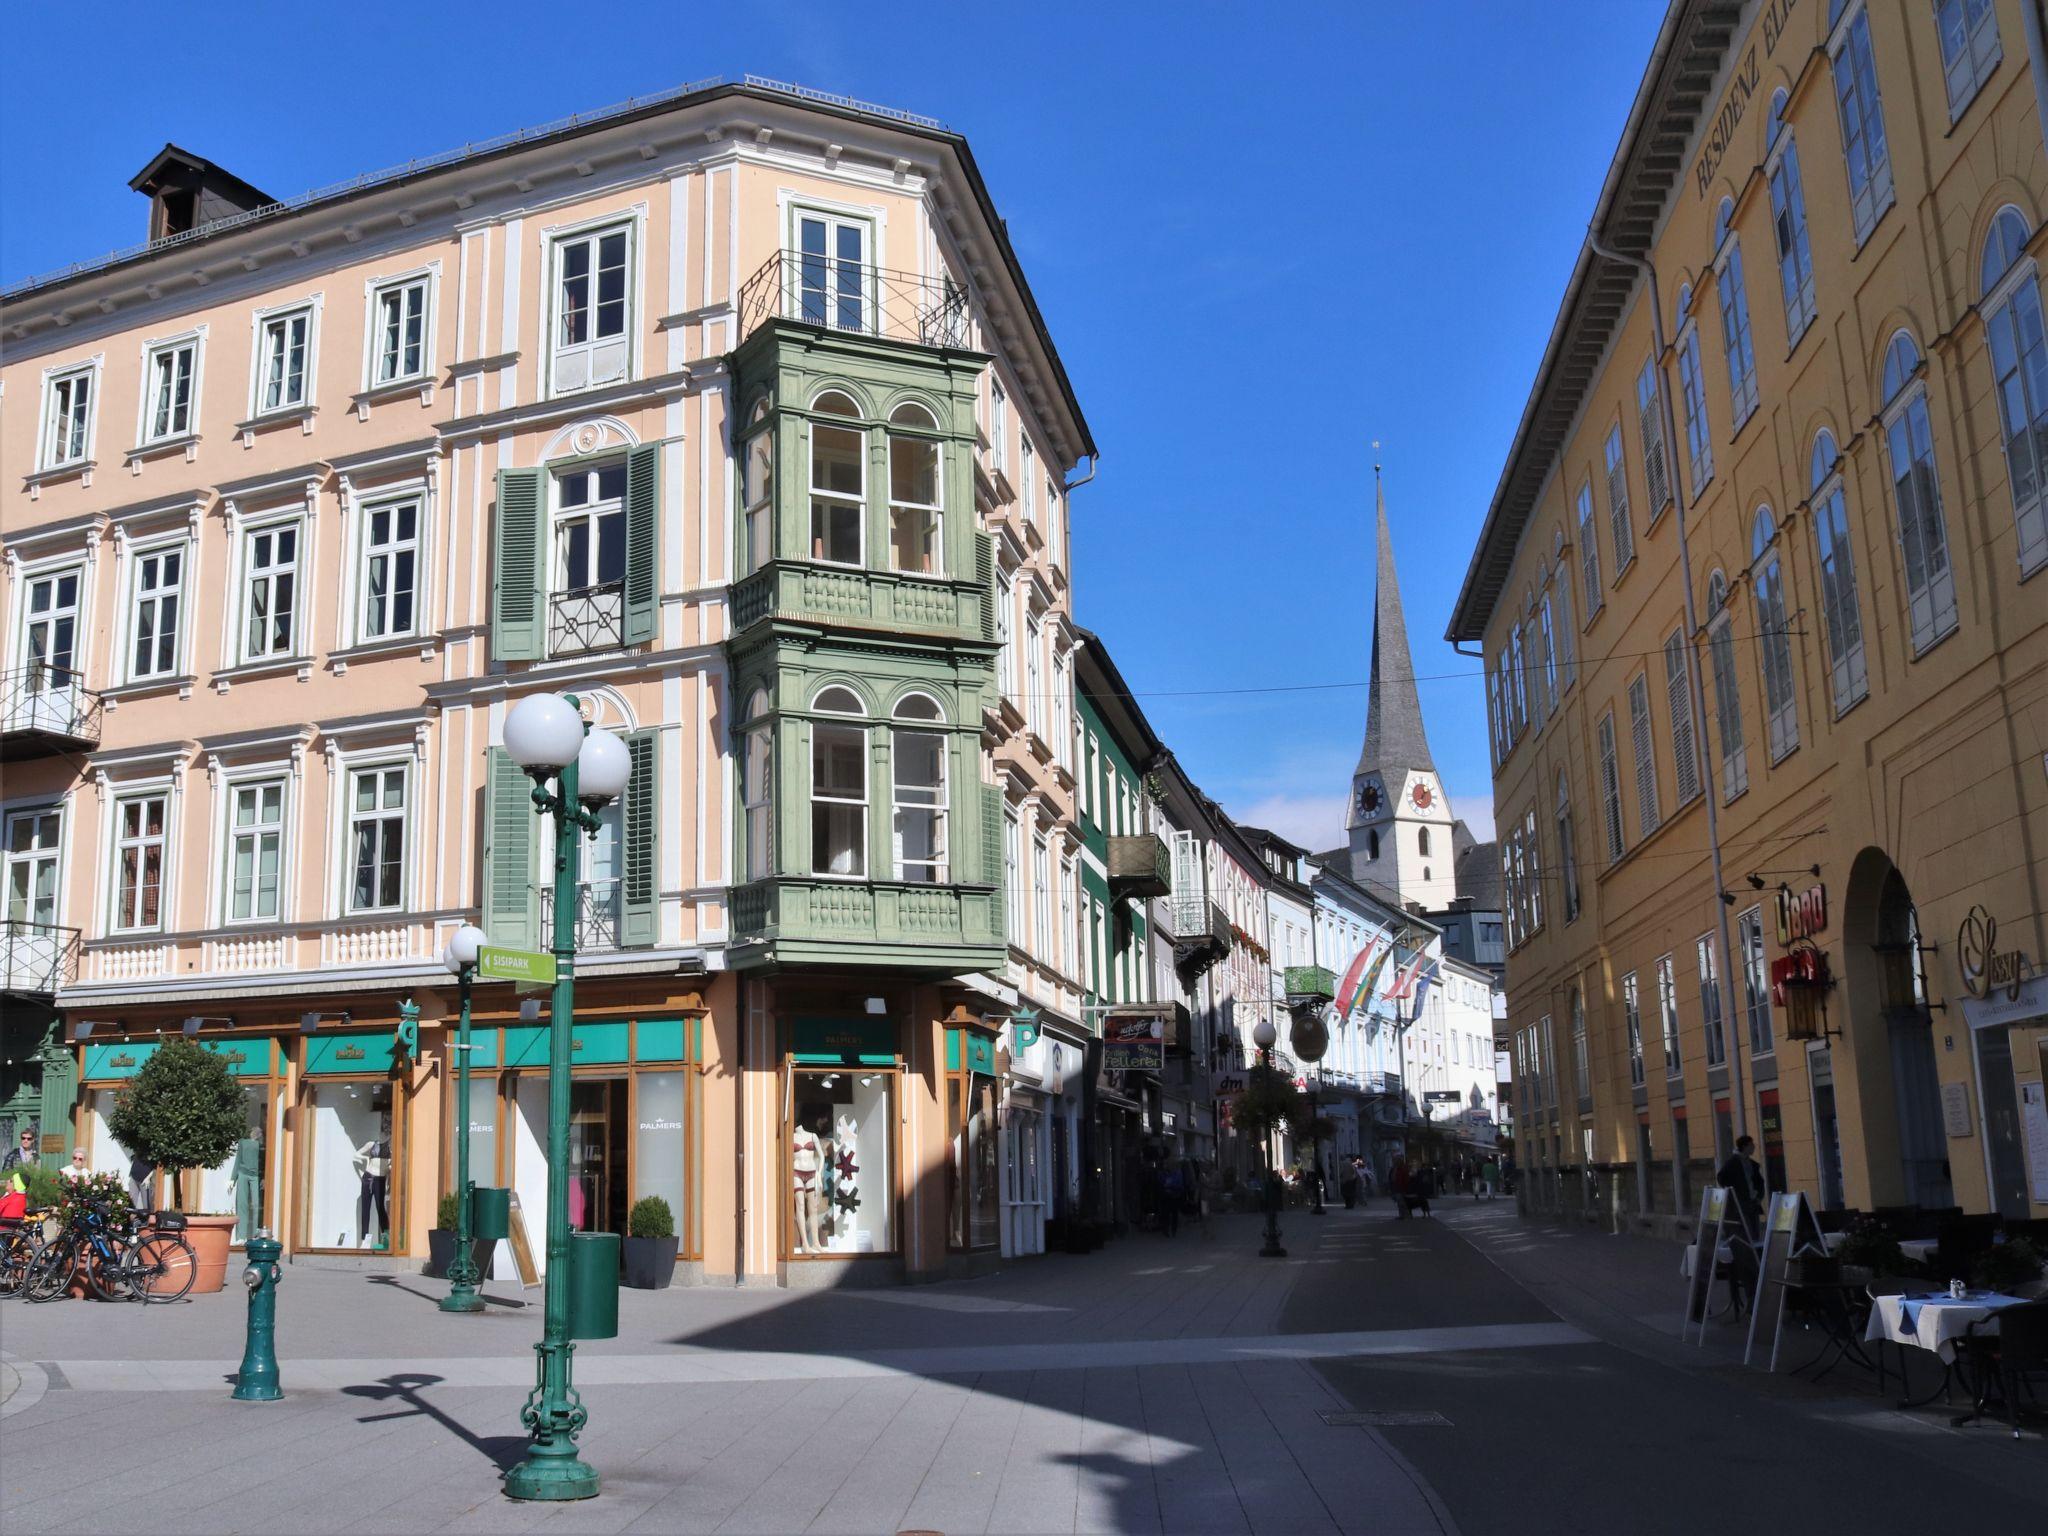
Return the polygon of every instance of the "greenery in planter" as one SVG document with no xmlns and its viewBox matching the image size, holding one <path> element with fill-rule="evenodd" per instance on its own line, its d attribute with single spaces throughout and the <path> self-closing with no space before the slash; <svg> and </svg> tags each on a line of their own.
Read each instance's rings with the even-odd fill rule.
<svg viewBox="0 0 2048 1536">
<path fill-rule="evenodd" d="M 1264 1135 L 1285 1124 L 1301 1132 L 1306 1130 L 1307 1106 L 1305 1097 L 1295 1086 L 1291 1077 L 1261 1062 L 1250 1067 L 1246 1088 L 1232 1107 L 1232 1124 L 1250 1133 Z"/>
<path fill-rule="evenodd" d="M 47 1210 L 58 1206 L 63 1202 L 65 1181 L 56 1169 L 36 1165 L 24 1164 L 18 1170 L 22 1177 L 29 1210 Z"/>
<path fill-rule="evenodd" d="M 1993 1246 L 1977 1256 L 1970 1266 L 1970 1282 L 1973 1287 L 1990 1290 L 2000 1290 L 2025 1285 L 2042 1277 L 2044 1266 L 2042 1254 L 2028 1238 L 2015 1237 Z"/>
<path fill-rule="evenodd" d="M 658 1196 L 647 1196 L 635 1203 L 629 1214 L 628 1235 L 635 1238 L 662 1239 L 675 1236 L 672 1210 L 666 1200 Z"/>
<path fill-rule="evenodd" d="M 1871 1218 L 1860 1218 L 1849 1225 L 1833 1256 L 1844 1265 L 1868 1269 L 1873 1275 L 1893 1277 L 1916 1273 L 1921 1267 L 1906 1258 L 1895 1235 L 1887 1227 Z"/>
<path fill-rule="evenodd" d="M 107 1127 L 113 1138 L 132 1153 L 171 1173 L 175 1205 L 180 1173 L 187 1169 L 215 1167 L 223 1162 L 247 1133 L 247 1099 L 222 1055 L 183 1038 L 165 1041 L 121 1090 Z"/>
<path fill-rule="evenodd" d="M 459 1200 L 455 1192 L 441 1194 L 438 1205 L 436 1229 L 447 1232 L 454 1232 L 458 1230 L 459 1214 Z"/>
</svg>

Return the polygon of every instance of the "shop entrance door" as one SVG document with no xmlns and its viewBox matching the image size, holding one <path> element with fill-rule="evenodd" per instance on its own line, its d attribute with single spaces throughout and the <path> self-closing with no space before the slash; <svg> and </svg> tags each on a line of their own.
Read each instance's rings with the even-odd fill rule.
<svg viewBox="0 0 2048 1536">
<path fill-rule="evenodd" d="M 627 1082 L 625 1078 L 576 1077 L 570 1084 L 568 1217 L 571 1230 L 625 1233 L 629 1191 L 627 1163 Z M 547 1080 L 544 1074 L 525 1074 L 518 1079 L 514 1183 L 530 1235 L 544 1232 L 547 1180 Z"/>
</svg>

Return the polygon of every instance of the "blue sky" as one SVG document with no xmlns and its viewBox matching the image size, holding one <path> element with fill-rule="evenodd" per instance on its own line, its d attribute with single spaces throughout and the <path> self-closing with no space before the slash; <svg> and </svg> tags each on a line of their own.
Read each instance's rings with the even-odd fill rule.
<svg viewBox="0 0 2048 1536">
<path fill-rule="evenodd" d="M 705 75 L 762 74 L 937 116 L 970 138 L 1103 450 L 1100 475 L 1074 502 L 1076 618 L 1105 638 L 1159 732 L 1209 792 L 1239 816 L 1325 847 L 1340 838 L 1343 801 L 1362 730 L 1371 592 L 1371 442 L 1379 440 L 1428 735 L 1454 803 L 1479 826 L 1491 821 L 1482 688 L 1475 667 L 1439 638 L 1663 9 L 1659 0 L 1316 5 L 703 6 L 625 1 L 581 8 L 506 0 L 487 8 L 179 5 L 91 7 L 100 47 L 77 48 L 80 11 L 26 6 L 9 20 L 15 68 L 0 107 L 0 281 L 129 244 L 144 233 L 144 206 L 125 181 L 170 139 L 281 195 Z"/>
</svg>

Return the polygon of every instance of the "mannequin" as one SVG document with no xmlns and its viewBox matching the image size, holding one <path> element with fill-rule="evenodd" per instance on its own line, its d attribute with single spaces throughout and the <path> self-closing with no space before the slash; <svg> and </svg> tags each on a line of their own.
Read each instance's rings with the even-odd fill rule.
<svg viewBox="0 0 2048 1536">
<path fill-rule="evenodd" d="M 262 1220 L 263 1143 L 256 1136 L 246 1136 L 237 1143 L 231 1166 L 231 1174 L 236 1216 L 235 1240 L 244 1244 L 259 1230 Z"/>
<path fill-rule="evenodd" d="M 827 1207 L 825 1185 L 831 1143 L 821 1134 L 831 1124 L 829 1107 L 821 1111 L 807 1108 L 792 1130 L 790 1159 L 798 1253 L 823 1253 L 824 1245 L 821 1230 Z"/>
<path fill-rule="evenodd" d="M 358 1147 L 354 1155 L 354 1163 L 361 1182 L 358 1203 L 358 1245 L 388 1246 L 388 1184 L 389 1178 L 391 1121 L 388 1113 L 380 1117 L 379 1137 Z M 371 1218 L 373 1210 L 376 1218 L 375 1243 L 371 1244 Z"/>
</svg>

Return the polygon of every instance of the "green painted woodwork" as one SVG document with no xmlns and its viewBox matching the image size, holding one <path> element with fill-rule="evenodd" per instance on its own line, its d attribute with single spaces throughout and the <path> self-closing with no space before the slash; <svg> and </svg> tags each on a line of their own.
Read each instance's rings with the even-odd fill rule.
<svg viewBox="0 0 2048 1536">
<path fill-rule="evenodd" d="M 493 531 L 492 600 L 490 622 L 492 658 L 499 660 L 541 659 L 545 648 L 545 553 L 542 548 L 544 484 L 539 468 L 499 469 L 497 476 Z"/>
<path fill-rule="evenodd" d="M 372 1074 L 388 1073 L 392 1069 L 395 1038 L 389 1032 L 319 1035 L 308 1039 L 304 1070 L 307 1075 Z"/>
<path fill-rule="evenodd" d="M 109 1043 L 88 1044 L 84 1052 L 81 1080 L 87 1082 L 133 1077 L 157 1049 L 156 1043 Z"/>
<path fill-rule="evenodd" d="M 622 948 L 642 948 L 654 945 L 659 937 L 659 733 L 648 729 L 625 736 L 632 769 L 623 800 L 621 823 L 621 920 L 619 941 Z"/>
<path fill-rule="evenodd" d="M 628 644 L 644 643 L 655 638 L 658 585 L 658 538 L 660 499 L 660 446 L 656 444 L 633 448 L 627 455 L 625 572 L 623 598 L 623 639 Z"/>
<path fill-rule="evenodd" d="M 470 1054 L 470 1065 L 472 1072 L 495 1069 L 499 1067 L 501 1058 L 500 1045 L 500 1031 L 494 1028 L 483 1027 L 473 1029 L 471 1039 L 473 1048 Z"/>
<path fill-rule="evenodd" d="M 487 754 L 483 928 L 495 946 L 529 950 L 539 947 L 539 901 L 535 865 L 537 854 L 536 819 L 531 798 L 532 782 L 503 747 L 491 747 Z"/>
<path fill-rule="evenodd" d="M 687 1059 L 686 1050 L 690 1040 L 689 1021 L 680 1019 L 638 1021 L 635 1030 L 635 1059 L 640 1062 L 680 1062 Z"/>
<path fill-rule="evenodd" d="M 862 1015 L 849 1017 L 798 1017 L 791 1021 L 790 1050 L 796 1061 L 809 1064 L 886 1065 L 896 1061 L 895 1023 L 886 1016 Z"/>
<path fill-rule="evenodd" d="M 269 1037 L 256 1038 L 204 1039 L 199 1041 L 202 1047 L 224 1057 L 232 1075 L 254 1077 L 270 1076 L 272 1070 L 273 1040 Z"/>
<path fill-rule="evenodd" d="M 772 322 L 753 333 L 733 358 L 743 418 L 752 424 L 741 455 L 761 433 L 771 441 L 767 546 L 733 592 L 731 658 L 738 717 L 769 733 L 773 827 L 768 874 L 733 891 L 731 964 L 741 968 L 796 964 L 894 967 L 954 974 L 1001 965 L 1006 953 L 1001 894 L 1002 798 L 981 780 L 981 718 L 994 690 L 993 559 L 974 515 L 975 393 L 986 355 Z M 823 877 L 815 869 L 810 788 L 814 698 L 826 685 L 845 685 L 862 701 L 868 739 L 864 880 Z M 898 882 L 893 847 L 894 715 L 912 691 L 936 701 L 940 719 L 902 727 L 946 737 L 948 885 Z M 814 416 L 809 404 L 830 387 L 856 401 L 865 435 L 864 567 L 811 560 L 809 443 L 815 420 L 849 426 L 849 418 Z M 889 570 L 890 432 L 940 443 L 941 514 L 936 575 Z M 915 402 L 938 423 L 936 433 L 889 423 L 905 402 Z M 738 865 L 750 869 L 744 807 L 735 805 Z M 741 515 L 739 568 L 749 564 Z"/>
<path fill-rule="evenodd" d="M 571 1036 L 571 1061 L 574 1066 L 622 1064 L 632 1060 L 626 1020 L 575 1022 Z M 549 1024 L 510 1026 L 504 1030 L 504 1067 L 508 1069 L 543 1068 L 548 1064 Z"/>
<path fill-rule="evenodd" d="M 1075 702 L 1080 748 L 1075 771 L 1084 777 L 1079 828 L 1086 854 L 1080 862 L 1082 895 L 1084 994 L 1088 1005 L 1141 1000 L 1150 972 L 1146 958 L 1147 924 L 1145 901 L 1127 893 L 1171 883 L 1171 853 L 1156 836 L 1137 833 L 1144 800 L 1144 784 L 1135 762 L 1142 743 L 1119 741 L 1084 688 L 1077 686 Z M 1151 886 L 1124 878 L 1124 861 L 1135 858 L 1149 868 Z"/>
<path fill-rule="evenodd" d="M 992 1036 L 976 1031 L 955 1029 L 946 1031 L 946 1070 L 957 1071 L 963 1070 L 991 1075 L 995 1074 L 995 1042 Z"/>
<path fill-rule="evenodd" d="M 1319 966 L 1295 966 L 1284 968 L 1285 993 L 1290 997 L 1314 997 L 1326 1000 L 1333 998 L 1337 977 L 1327 968 Z"/>
</svg>

